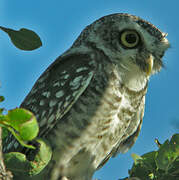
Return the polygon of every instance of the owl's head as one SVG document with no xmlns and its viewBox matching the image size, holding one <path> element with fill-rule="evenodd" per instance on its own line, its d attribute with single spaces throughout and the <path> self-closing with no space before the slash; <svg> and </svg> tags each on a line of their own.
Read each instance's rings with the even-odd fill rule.
<svg viewBox="0 0 179 180">
<path fill-rule="evenodd" d="M 169 46 L 169 42 L 166 38 L 167 33 L 162 33 L 158 28 L 146 21 L 138 17 L 132 15 L 126 14 L 113 14 L 101 18 L 90 25 L 82 32 L 80 36 L 75 43 L 75 45 L 83 43 L 93 44 L 96 48 L 102 51 L 111 61 L 119 66 L 121 72 L 126 72 L 122 74 L 131 74 L 132 77 L 137 72 L 141 75 L 148 77 L 153 74 L 159 71 L 163 65 L 162 58 L 166 50 Z"/>
</svg>

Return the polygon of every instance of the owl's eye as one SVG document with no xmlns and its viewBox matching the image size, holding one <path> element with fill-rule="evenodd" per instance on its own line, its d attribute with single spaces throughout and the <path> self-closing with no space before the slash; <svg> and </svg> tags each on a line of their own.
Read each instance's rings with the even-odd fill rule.
<svg viewBox="0 0 179 180">
<path fill-rule="evenodd" d="M 122 32 L 120 36 L 120 40 L 122 45 L 127 48 L 134 48 L 138 45 L 140 41 L 140 37 L 138 33 L 136 31 L 130 30 L 126 30 Z"/>
</svg>

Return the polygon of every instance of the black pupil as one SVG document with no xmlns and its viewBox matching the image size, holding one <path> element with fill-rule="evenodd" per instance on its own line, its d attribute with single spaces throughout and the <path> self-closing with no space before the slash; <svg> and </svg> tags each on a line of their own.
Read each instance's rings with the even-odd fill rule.
<svg viewBox="0 0 179 180">
<path fill-rule="evenodd" d="M 125 39 L 126 39 L 127 42 L 131 44 L 135 43 L 137 39 L 136 40 L 136 35 L 131 33 L 132 34 L 127 34 Z"/>
</svg>

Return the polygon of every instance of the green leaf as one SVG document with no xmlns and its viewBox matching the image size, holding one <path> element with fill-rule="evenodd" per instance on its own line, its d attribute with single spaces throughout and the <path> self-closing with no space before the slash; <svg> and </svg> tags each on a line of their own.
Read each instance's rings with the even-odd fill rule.
<svg viewBox="0 0 179 180">
<path fill-rule="evenodd" d="M 31 145 L 26 144 L 22 139 L 12 128 L 8 127 L 7 129 L 11 132 L 16 139 L 16 141 L 17 139 L 19 143 L 23 146 L 27 148 L 34 149 L 35 149 L 35 147 Z"/>
<path fill-rule="evenodd" d="M 4 108 L 0 108 L 0 116 L 4 110 Z"/>
<path fill-rule="evenodd" d="M 42 44 L 42 43 L 39 36 L 34 32 L 30 30 L 23 28 L 18 31 L 8 28 L 7 28 L 0 26 L 0 29 L 7 33 L 9 36 L 13 44 L 18 48 L 22 50 L 33 50 L 38 48 L 43 45 Z"/>
<path fill-rule="evenodd" d="M 159 148 L 158 153 L 156 159 L 156 163 L 158 168 L 166 171 L 168 170 L 170 161 L 169 146 L 169 140 L 168 140 L 166 141 L 165 142 L 165 143 L 161 145 L 160 150 Z"/>
<path fill-rule="evenodd" d="M 7 118 L 5 114 L 4 116 L 1 112 L 0 114 L 0 126 L 3 127 L 4 127 L 4 124 L 6 124 Z M 1 110 L 2 110 L 2 109 L 1 108 Z"/>
<path fill-rule="evenodd" d="M 131 155 L 133 159 L 135 164 L 138 164 L 140 160 L 141 161 L 143 158 L 142 157 L 134 153 L 131 154 Z"/>
<path fill-rule="evenodd" d="M 31 119 L 28 119 L 30 120 L 24 123 L 20 126 L 19 131 L 20 135 L 24 141 L 29 141 L 34 139 L 37 135 L 39 131 L 39 130 L 35 116 L 32 116 Z"/>
<path fill-rule="evenodd" d="M 7 116 L 7 120 L 9 124 L 10 125 L 17 131 L 19 131 L 21 124 L 22 124 L 29 120 L 30 119 L 31 119 L 32 114 L 28 110 L 17 108 L 16 109 L 10 110 L 9 109 Z"/>
<path fill-rule="evenodd" d="M 153 151 L 148 153 L 147 153 L 143 155 L 142 156 L 143 160 L 144 159 L 145 164 L 149 171 L 150 170 L 152 173 L 157 167 L 155 161 L 155 156 L 156 158 L 157 151 Z"/>
<path fill-rule="evenodd" d="M 39 129 L 35 116 L 29 111 L 25 109 L 20 108 L 16 108 L 8 112 L 7 116 L 8 120 L 8 124 L 12 127 L 17 131 L 18 131 L 21 138 L 23 140 L 29 141 L 33 139 L 37 136 Z"/>
<path fill-rule="evenodd" d="M 25 147 L 34 149 L 35 148 L 31 145 L 26 144 L 25 140 L 26 141 L 30 141 L 34 139 L 38 134 L 39 130 L 38 124 L 36 119 L 32 112 L 29 111 L 25 109 L 19 108 L 15 108 L 17 109 L 10 110 L 7 115 L 4 115 L 0 114 L 0 126 L 8 129 L 14 136 L 19 142 L 22 146 L 26 146 Z"/>
</svg>

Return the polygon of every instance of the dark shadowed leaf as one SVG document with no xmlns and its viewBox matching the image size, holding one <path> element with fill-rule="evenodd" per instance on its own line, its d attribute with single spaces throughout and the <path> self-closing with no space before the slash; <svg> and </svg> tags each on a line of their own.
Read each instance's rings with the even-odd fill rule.
<svg viewBox="0 0 179 180">
<path fill-rule="evenodd" d="M 39 36 L 34 32 L 30 30 L 23 28 L 18 31 L 8 28 L 7 28 L 0 26 L 0 29 L 7 33 L 9 36 L 13 44 L 18 48 L 22 50 L 33 50 L 38 48 L 43 45 L 42 44 L 42 43 Z"/>
<path fill-rule="evenodd" d="M 0 102 L 4 101 L 5 97 L 4 99 L 4 96 L 0 96 Z"/>
<path fill-rule="evenodd" d="M 4 158 L 6 166 L 7 169 L 13 172 L 14 175 L 19 176 L 23 176 L 27 177 L 35 175 L 39 173 L 44 169 L 51 159 L 52 155 L 52 151 L 50 146 L 48 142 L 44 140 L 40 139 L 38 139 L 36 140 L 39 145 L 39 147 L 38 151 L 31 151 L 31 156 L 35 156 L 33 158 L 33 160 L 29 160 L 25 154 L 18 152 L 12 152 L 4 154 Z"/>
</svg>

